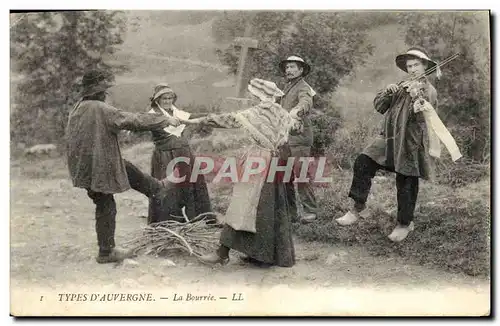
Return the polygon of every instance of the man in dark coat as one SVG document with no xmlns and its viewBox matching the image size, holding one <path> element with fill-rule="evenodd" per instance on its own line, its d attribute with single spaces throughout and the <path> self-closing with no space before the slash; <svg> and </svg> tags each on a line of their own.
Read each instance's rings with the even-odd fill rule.
<svg viewBox="0 0 500 326">
<path fill-rule="evenodd" d="M 96 259 L 98 263 L 107 263 L 120 261 L 132 255 L 128 252 L 115 248 L 114 235 L 115 231 L 116 205 L 113 194 L 120 193 L 132 188 L 155 200 L 166 201 L 171 187 L 166 180 L 157 180 L 143 173 L 129 162 L 122 159 L 117 137 L 119 130 L 152 130 L 165 127 L 178 122 L 165 116 L 151 113 L 134 114 L 120 110 L 105 103 L 107 89 L 112 86 L 106 73 L 98 70 L 91 70 L 84 75 L 82 81 L 82 97 L 69 114 L 67 129 L 67 158 L 70 175 L 74 186 L 86 189 L 88 195 L 96 205 L 96 230 L 99 249 L 99 253 Z"/>
<path fill-rule="evenodd" d="M 353 207 L 343 217 L 336 219 L 340 225 L 350 225 L 357 221 L 364 209 L 371 186 L 371 180 L 379 169 L 384 169 L 396 173 L 396 179 L 398 210 L 397 217 L 398 224 L 394 230 L 389 236 L 390 241 L 398 242 L 404 240 L 414 228 L 413 218 L 419 187 L 419 178 L 432 179 L 434 172 L 433 159 L 430 155 L 428 139 L 429 133 L 422 111 L 417 109 L 421 103 L 429 104 L 437 110 L 437 91 L 425 77 L 415 82 L 409 88 L 394 84 L 389 85 L 377 93 L 374 102 L 375 110 L 385 115 L 383 131 L 357 158 L 354 164 L 354 174 L 349 195 L 354 201 Z M 409 74 L 412 78 L 422 75 L 426 69 L 435 68 L 436 63 L 430 59 L 423 50 L 411 47 L 408 52 L 396 57 L 396 63 L 398 67 Z M 421 92 L 422 100 L 415 96 L 411 89 Z"/>
<path fill-rule="evenodd" d="M 301 58 L 296 56 L 292 56 L 284 60 L 280 64 L 280 70 L 286 75 L 287 83 L 284 89 L 285 95 L 281 98 L 280 105 L 289 112 L 291 116 L 299 122 L 296 128 L 290 133 L 289 140 L 289 145 L 291 152 L 291 156 L 295 158 L 293 170 L 292 182 L 287 185 L 287 196 L 290 206 L 290 211 L 298 216 L 298 205 L 293 181 L 300 173 L 302 165 L 299 157 L 309 157 L 311 153 L 311 148 L 313 144 L 313 133 L 310 115 L 313 105 L 314 89 L 303 79 L 310 71 L 310 66 Z M 312 185 L 313 178 L 308 170 L 306 177 L 309 179 L 309 182 L 298 182 L 297 187 L 298 191 L 297 196 L 303 208 L 304 214 L 300 217 L 300 221 L 306 223 L 315 221 L 317 212 L 317 204 Z"/>
</svg>

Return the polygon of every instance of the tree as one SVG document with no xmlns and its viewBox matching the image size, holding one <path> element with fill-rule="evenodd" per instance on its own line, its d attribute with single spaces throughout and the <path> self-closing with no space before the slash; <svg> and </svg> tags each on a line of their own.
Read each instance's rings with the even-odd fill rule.
<svg viewBox="0 0 500 326">
<path fill-rule="evenodd" d="M 250 16 L 253 27 L 252 38 L 259 39 L 259 50 L 254 50 L 249 67 L 251 76 L 276 81 L 278 85 L 283 86 L 282 74 L 278 67 L 279 62 L 290 55 L 297 55 L 305 59 L 312 67 L 311 73 L 307 76 L 307 80 L 318 94 L 315 98 L 315 110 L 312 119 L 315 136 L 312 151 L 314 155 L 323 155 L 325 149 L 332 141 L 335 130 L 342 125 L 342 118 L 338 109 L 328 100 L 329 94 L 335 90 L 341 79 L 352 72 L 355 66 L 362 65 L 367 57 L 373 53 L 373 47 L 367 40 L 367 30 L 375 24 L 388 23 L 386 13 L 332 12 L 280 12 L 276 11 L 251 13 L 234 11 L 226 12 L 214 22 L 213 33 L 218 46 L 217 53 L 222 63 L 228 66 L 231 73 L 236 74 L 240 49 L 232 45 L 235 37 L 242 36 Z"/>
<path fill-rule="evenodd" d="M 401 23 L 407 27 L 405 43 L 412 46 L 421 46 L 428 52 L 431 58 L 442 60 L 453 53 L 460 52 L 460 57 L 442 68 L 443 75 L 440 80 L 434 79 L 433 82 L 437 89 L 438 93 L 440 115 L 446 124 L 450 125 L 465 156 L 477 161 L 481 161 L 489 154 L 490 96 L 490 56 L 488 16 L 487 12 L 430 12 L 426 13 L 410 13 L 403 16 Z"/>
<path fill-rule="evenodd" d="M 58 142 L 64 140 L 64 131 L 69 111 L 75 101 L 78 89 L 74 87 L 87 68 L 100 68 L 113 74 L 125 70 L 123 66 L 107 62 L 102 58 L 115 52 L 116 46 L 123 43 L 122 36 L 125 25 L 120 12 L 94 11 L 77 11 L 73 12 L 51 12 L 31 13 L 16 17 L 16 22 L 11 28 L 11 60 L 14 73 L 20 76 L 14 99 L 13 111 L 11 115 L 11 139 L 23 143 Z"/>
<path fill-rule="evenodd" d="M 320 94 L 325 94 L 335 89 L 341 78 L 350 73 L 355 66 L 363 63 L 365 58 L 372 53 L 373 47 L 366 41 L 366 26 L 358 26 L 359 21 L 351 22 L 349 18 L 349 13 L 329 12 L 258 12 L 253 15 L 252 23 L 254 28 L 252 37 L 258 39 L 261 47 L 253 53 L 251 68 L 251 76 L 275 80 L 282 75 L 278 69 L 279 61 L 293 54 L 301 56 L 310 63 L 313 68 L 307 79 L 313 88 Z M 243 35 L 249 13 L 234 11 L 226 12 L 214 22 L 213 30 L 215 38 L 219 45 L 218 52 L 221 62 L 229 66 L 231 73 L 236 73 L 238 62 L 239 48 L 231 45 L 235 37 Z"/>
</svg>

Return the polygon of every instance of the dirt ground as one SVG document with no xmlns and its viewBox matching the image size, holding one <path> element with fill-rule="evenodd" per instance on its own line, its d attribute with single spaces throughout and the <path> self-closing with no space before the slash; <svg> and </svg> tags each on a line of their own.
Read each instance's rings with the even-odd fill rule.
<svg viewBox="0 0 500 326">
<path fill-rule="evenodd" d="M 371 311 L 376 308 L 375 314 L 391 313 L 388 309 L 402 303 L 404 295 L 418 294 L 420 299 L 409 299 L 407 314 L 418 308 L 422 313 L 467 314 L 466 308 L 474 310 L 474 314 L 487 314 L 490 302 L 489 281 L 406 264 L 394 258 L 384 258 L 369 256 L 362 247 L 332 244 L 306 243 L 296 240 L 297 264 L 292 268 L 261 268 L 244 265 L 233 255 L 229 264 L 225 266 L 212 267 L 201 264 L 195 258 L 181 255 L 165 258 L 142 256 L 118 266 L 111 264 L 98 265 L 94 259 L 97 252 L 96 239 L 94 228 L 94 207 L 84 190 L 73 188 L 68 178 L 63 177 L 35 179 L 24 177 L 15 166 L 11 172 L 11 215 L 10 219 L 11 267 L 11 280 L 12 310 L 29 314 L 39 310 L 19 309 L 25 301 L 18 301 L 22 293 L 30 292 L 36 299 L 28 298 L 26 302 L 37 302 L 39 297 L 32 289 L 44 289 L 48 291 L 63 291 L 70 288 L 85 288 L 122 290 L 176 288 L 181 286 L 202 288 L 206 286 L 230 284 L 248 288 L 274 288 L 281 285 L 288 289 L 329 290 L 369 289 L 374 303 L 342 311 L 354 314 Z M 145 219 L 139 216 L 147 214 L 147 198 L 131 190 L 116 196 L 118 211 L 116 237 L 118 245 L 127 239 L 127 235 L 145 225 Z M 391 302 L 377 302 L 377 295 L 395 293 L 402 294 L 392 296 Z M 359 298 L 366 299 L 367 293 L 359 292 Z M 443 298 L 432 300 L 433 296 L 445 294 Z M 336 293 L 342 297 L 346 300 L 346 294 Z"/>
</svg>

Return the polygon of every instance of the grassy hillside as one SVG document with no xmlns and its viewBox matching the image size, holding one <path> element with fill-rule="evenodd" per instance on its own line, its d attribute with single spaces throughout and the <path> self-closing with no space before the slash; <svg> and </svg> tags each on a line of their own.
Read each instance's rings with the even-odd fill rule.
<svg viewBox="0 0 500 326">
<path fill-rule="evenodd" d="M 183 106 L 194 104 L 208 106 L 232 95 L 231 84 L 216 87 L 212 84 L 219 83 L 227 78 L 226 68 L 218 63 L 214 49 L 214 44 L 211 33 L 212 20 L 192 25 L 186 24 L 171 26 L 168 20 L 186 21 L 181 16 L 188 17 L 190 12 L 141 12 L 133 11 L 127 13 L 129 24 L 121 50 L 111 59 L 127 64 L 130 69 L 129 72 L 117 77 L 117 85 L 111 90 L 112 102 L 119 107 L 131 111 L 137 111 L 143 109 L 147 104 L 154 85 L 160 82 L 167 82 L 175 89 L 179 96 L 178 105 Z"/>
<path fill-rule="evenodd" d="M 400 26 L 395 24 L 379 27 L 371 31 L 368 36 L 370 41 L 375 47 L 373 55 L 367 58 L 365 65 L 357 67 L 352 74 L 343 79 L 339 86 L 333 95 L 332 100 L 336 106 L 340 107 L 347 120 L 373 113 L 373 101 L 374 95 L 378 89 L 390 83 L 398 82 L 404 78 L 405 73 L 399 70 L 395 65 L 395 56 L 406 51 L 407 47 L 404 42 L 404 34 Z"/>
<path fill-rule="evenodd" d="M 179 107 L 193 104 L 209 106 L 228 96 L 233 96 L 234 77 L 228 77 L 226 67 L 220 64 L 215 53 L 215 46 L 212 34 L 213 19 L 222 13 L 218 11 L 203 12 L 183 11 L 126 11 L 127 25 L 124 41 L 119 51 L 108 59 L 125 64 L 131 71 L 116 77 L 117 85 L 111 89 L 111 101 L 118 107 L 131 111 L 140 111 L 147 105 L 153 86 L 160 82 L 169 82 L 179 94 Z M 348 119 L 372 111 L 371 104 L 374 92 L 380 86 L 400 79 L 401 74 L 394 65 L 394 55 L 406 48 L 403 41 L 403 36 L 397 25 L 389 25 L 372 30 L 369 37 L 376 47 L 374 55 L 369 58 L 366 66 L 358 67 L 351 76 L 346 77 L 333 95 L 332 101 L 342 109 Z M 15 86 L 16 75 L 11 75 L 11 89 Z"/>
<path fill-rule="evenodd" d="M 144 107 L 154 85 L 159 82 L 169 82 L 179 94 L 179 106 L 191 104 L 202 105 L 210 105 L 219 101 L 223 98 L 233 95 L 232 79 L 227 76 L 226 68 L 218 63 L 215 53 L 215 47 L 211 29 L 213 20 L 208 20 L 200 24 L 168 26 L 160 19 L 143 13 L 129 12 L 129 21 L 136 23 L 129 26 L 124 43 L 114 59 L 129 65 L 131 71 L 117 78 L 117 86 L 112 90 L 113 102 L 126 110 L 135 111 Z M 398 25 L 388 25 L 371 30 L 368 37 L 376 47 L 373 55 L 367 59 L 366 65 L 358 67 L 351 75 L 346 77 L 332 96 L 332 101 L 341 108 L 347 120 L 355 120 L 360 115 L 371 114 L 373 96 L 377 89 L 389 83 L 401 80 L 405 76 L 394 64 L 395 55 L 406 50 L 403 32 Z"/>
<path fill-rule="evenodd" d="M 215 53 L 211 51 L 213 47 L 211 32 L 212 19 L 203 22 L 190 24 L 186 23 L 181 23 L 172 25 L 171 19 L 175 17 L 188 16 L 189 12 L 172 11 L 148 12 L 143 12 L 131 11 L 126 13 L 128 22 L 127 31 L 125 37 L 125 42 L 122 47 L 123 51 L 139 54 L 153 54 L 165 56 L 171 56 L 214 63 L 218 63 Z"/>
</svg>

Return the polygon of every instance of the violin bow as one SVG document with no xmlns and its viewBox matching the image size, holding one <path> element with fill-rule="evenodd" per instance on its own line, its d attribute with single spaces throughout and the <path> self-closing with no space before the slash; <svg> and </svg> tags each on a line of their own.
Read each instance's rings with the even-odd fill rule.
<svg viewBox="0 0 500 326">
<path fill-rule="evenodd" d="M 460 54 L 461 53 L 456 53 L 443 60 L 443 61 L 428 69 L 423 73 L 407 81 L 402 84 L 402 87 L 407 87 L 412 82 L 421 78 L 429 75 L 436 71 L 443 66 L 447 64 L 457 58 Z"/>
</svg>

